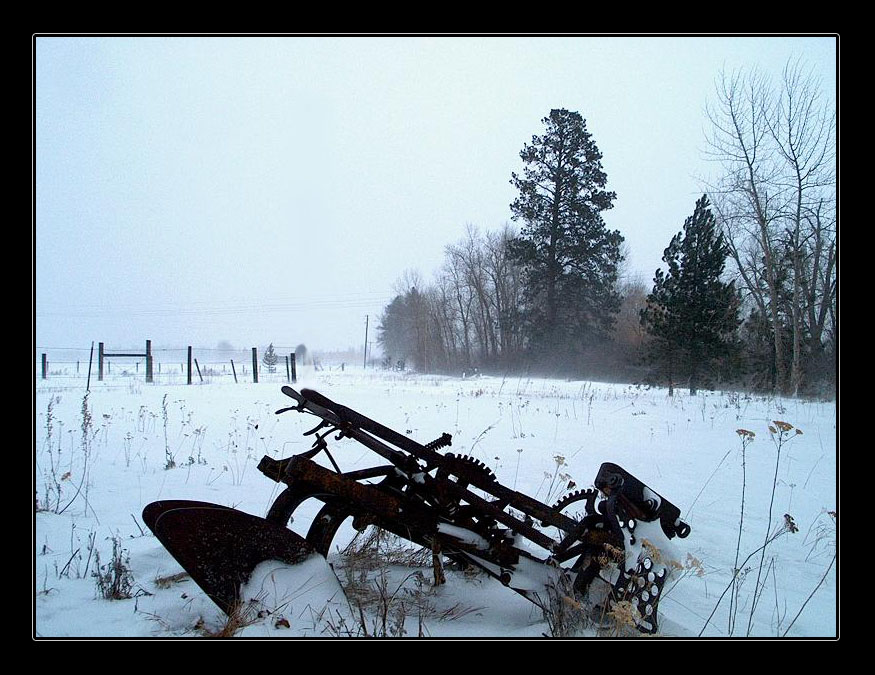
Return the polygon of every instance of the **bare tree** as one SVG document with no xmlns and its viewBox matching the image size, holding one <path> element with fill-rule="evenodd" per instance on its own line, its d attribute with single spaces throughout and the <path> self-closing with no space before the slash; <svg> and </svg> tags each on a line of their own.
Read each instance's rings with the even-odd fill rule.
<svg viewBox="0 0 875 675">
<path fill-rule="evenodd" d="M 470 367 L 477 361 L 483 365 L 493 365 L 520 352 L 522 347 L 522 325 L 520 311 L 523 290 L 522 269 L 510 256 L 510 244 L 515 238 L 514 230 L 509 226 L 482 234 L 476 227 L 469 225 L 465 237 L 455 244 L 446 247 L 441 277 L 448 286 L 447 296 L 451 296 L 459 326 L 459 341 L 464 351 L 463 365 Z"/>
<path fill-rule="evenodd" d="M 755 70 L 749 72 L 721 73 L 717 82 L 716 100 L 708 106 L 707 111 L 711 126 L 707 141 L 709 157 L 718 163 L 720 172 L 709 190 L 714 209 L 725 233 L 737 270 L 750 299 L 762 315 L 770 318 L 773 331 L 775 380 L 779 387 L 785 382 L 783 332 L 780 328 L 779 254 L 775 252 L 780 245 L 778 220 L 780 205 L 772 187 L 780 176 L 779 165 L 771 139 L 770 126 L 773 104 L 769 81 L 763 73 Z"/>
<path fill-rule="evenodd" d="M 641 360 L 643 353 L 643 349 L 647 339 L 647 333 L 640 319 L 641 313 L 646 307 L 651 286 L 640 273 L 624 277 L 619 287 L 619 292 L 622 298 L 622 302 L 615 326 L 614 333 L 614 339 L 625 361 L 635 364 Z"/>
<path fill-rule="evenodd" d="M 475 296 L 467 280 L 463 266 L 455 252 L 453 247 L 448 246 L 445 251 L 445 260 L 442 270 L 442 276 L 448 285 L 446 297 L 451 305 L 446 311 L 452 314 L 455 318 L 456 329 L 462 350 L 461 358 L 463 366 L 467 368 L 472 365 L 475 339 L 474 332 L 474 314 Z"/>
<path fill-rule="evenodd" d="M 742 289 L 759 316 L 769 319 L 773 348 L 774 389 L 798 391 L 803 379 L 803 356 L 816 350 L 815 339 L 822 340 L 830 301 L 835 266 L 834 207 L 835 164 L 835 117 L 830 100 L 825 99 L 815 78 L 798 61 L 787 64 L 776 89 L 764 74 L 756 70 L 721 73 L 716 84 L 716 96 L 707 109 L 710 125 L 706 141 L 708 157 L 718 164 L 717 176 L 707 185 L 713 206 L 727 239 Z"/>
<path fill-rule="evenodd" d="M 377 338 L 387 355 L 397 359 L 410 359 L 419 369 L 440 371 L 506 365 L 522 352 L 524 339 L 521 309 L 523 302 L 523 270 L 510 256 L 510 247 L 516 233 L 509 225 L 481 234 L 473 225 L 468 227 L 465 237 L 455 244 L 446 247 L 444 262 L 431 284 L 425 284 L 420 273 L 408 270 L 404 272 L 394 286 L 395 296 L 381 316 Z"/>
<path fill-rule="evenodd" d="M 484 244 L 485 250 L 484 261 L 486 273 L 490 281 L 492 292 L 492 301 L 497 324 L 499 349 L 504 360 L 517 357 L 523 349 L 523 335 L 522 318 L 520 310 L 523 302 L 523 269 L 510 257 L 510 245 L 516 236 L 516 232 L 508 223 L 499 230 L 487 232 Z"/>
<path fill-rule="evenodd" d="M 491 290 L 485 268 L 485 252 L 482 238 L 476 227 L 468 225 L 465 237 L 455 245 L 447 246 L 445 251 L 448 265 L 452 268 L 471 303 L 472 327 L 474 331 L 480 360 L 486 361 L 495 354 L 495 329 L 492 316 L 493 306 Z"/>
<path fill-rule="evenodd" d="M 802 291 L 803 305 L 806 311 L 805 326 L 813 354 L 821 354 L 828 345 L 830 353 L 836 355 L 837 321 L 837 226 L 835 203 L 824 200 L 815 205 L 805 216 L 805 250 L 807 254 L 802 257 L 803 272 L 802 279 Z"/>
<path fill-rule="evenodd" d="M 835 240 L 825 241 L 823 237 L 831 231 L 816 223 L 817 217 L 834 204 L 835 170 L 835 112 L 823 100 L 818 82 L 798 60 L 787 64 L 783 72 L 775 113 L 770 125 L 770 132 L 784 165 L 783 177 L 785 194 L 784 228 L 792 267 L 792 301 L 791 305 L 793 342 L 790 386 L 796 394 L 802 383 L 803 371 L 802 360 L 806 301 L 817 304 L 819 300 L 809 295 L 813 285 L 805 272 L 817 274 L 821 270 L 806 264 L 806 259 L 821 252 L 826 253 L 825 264 L 831 266 Z M 806 298 L 805 287 L 810 290 Z"/>
</svg>

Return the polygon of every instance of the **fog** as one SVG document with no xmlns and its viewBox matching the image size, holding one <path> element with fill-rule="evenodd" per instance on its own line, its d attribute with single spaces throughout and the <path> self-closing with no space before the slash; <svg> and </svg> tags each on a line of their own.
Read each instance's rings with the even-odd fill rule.
<svg viewBox="0 0 875 675">
<path fill-rule="evenodd" d="M 93 340 L 120 348 L 143 345 L 216 347 L 223 340 L 241 349 L 270 343 L 339 351 L 364 343 L 366 320 L 374 342 L 378 315 L 392 296 L 392 285 L 405 269 L 417 269 L 427 278 L 442 261 L 444 247 L 462 237 L 468 223 L 490 230 L 510 220 L 511 172 L 521 170 L 520 149 L 542 130 L 541 119 L 558 106 L 581 112 L 599 148 L 617 206 L 604 214 L 608 226 L 623 233 L 629 249 L 628 271 L 651 279 L 668 242 L 702 193 L 704 108 L 721 68 L 758 67 L 776 77 L 789 58 L 802 58 L 822 79 L 825 92 L 837 89 L 837 40 L 833 37 L 154 37 L 68 37 L 41 35 L 33 38 L 33 308 L 35 349 L 87 348 Z"/>
</svg>

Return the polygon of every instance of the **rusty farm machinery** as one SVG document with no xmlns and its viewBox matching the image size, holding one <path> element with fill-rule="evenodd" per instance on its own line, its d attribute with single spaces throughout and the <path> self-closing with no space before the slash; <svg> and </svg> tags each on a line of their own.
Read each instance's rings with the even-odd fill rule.
<svg viewBox="0 0 875 675">
<path fill-rule="evenodd" d="M 657 608 L 672 568 L 659 554 L 661 545 L 675 537 L 686 537 L 690 532 L 677 507 L 616 464 L 602 463 L 592 487 L 571 492 L 551 506 L 501 484 L 487 466 L 475 458 L 445 451 L 452 443 L 448 433 L 424 445 L 312 390 L 297 391 L 287 386 L 281 389 L 294 403 L 276 413 L 293 411 L 318 417 L 316 427 L 304 434 L 314 438 L 311 449 L 284 459 L 263 458 L 257 467 L 267 478 L 284 485 L 264 518 L 212 503 L 167 499 L 147 505 L 142 518 L 158 539 L 221 610 L 230 614 L 241 600 L 240 590 L 258 564 L 271 559 L 293 566 L 315 555 L 327 556 L 342 524 L 349 520 L 358 532 L 372 525 L 432 551 L 436 583 L 443 582 L 442 561 L 479 569 L 542 608 L 561 581 L 574 597 L 583 598 L 599 587 L 601 607 L 624 601 L 633 606 L 637 629 L 647 634 L 658 631 Z M 381 457 L 380 465 L 343 472 L 329 448 L 328 440 L 353 439 Z M 322 503 L 305 536 L 290 529 L 294 512 L 311 498 Z M 323 463 L 314 460 L 322 452 Z"/>
</svg>

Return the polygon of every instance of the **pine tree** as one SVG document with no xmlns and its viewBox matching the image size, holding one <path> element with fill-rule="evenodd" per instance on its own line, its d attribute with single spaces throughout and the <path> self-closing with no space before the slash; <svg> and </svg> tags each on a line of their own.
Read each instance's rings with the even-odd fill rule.
<svg viewBox="0 0 875 675">
<path fill-rule="evenodd" d="M 421 372 L 429 372 L 441 359 L 442 346 L 434 328 L 428 292 L 420 292 L 415 286 L 396 296 L 385 309 L 378 325 L 378 342 L 383 352 L 393 361 L 412 361 Z"/>
<path fill-rule="evenodd" d="M 734 282 L 724 283 L 721 278 L 729 251 L 722 234 L 718 232 L 708 199 L 704 196 L 697 201 L 693 215 L 687 218 L 681 232 L 674 236 L 664 252 L 663 260 L 668 266 L 667 272 L 656 269 L 653 292 L 648 296 L 646 308 L 641 311 L 641 321 L 653 339 L 650 346 L 651 356 L 666 368 L 671 388 L 676 376 L 683 374 L 689 378 L 690 395 L 695 395 L 703 371 L 717 360 L 729 354 L 735 342 L 735 331 L 739 324 L 738 314 L 739 304 Z"/>
<path fill-rule="evenodd" d="M 576 353 L 609 333 L 621 303 L 616 289 L 618 266 L 622 259 L 620 248 L 623 238 L 617 231 L 608 231 L 600 213 L 611 208 L 617 195 L 605 189 L 607 178 L 601 164 L 602 156 L 586 127 L 586 123 L 579 113 L 555 108 L 543 121 L 546 133 L 534 136 L 530 145 L 526 144 L 520 154 L 525 165 L 522 176 L 513 173 L 511 182 L 520 193 L 511 206 L 513 219 L 522 222 L 521 233 L 512 248 L 513 256 L 526 272 L 526 285 L 529 347 L 534 351 L 548 350 L 554 359 Z"/>
<path fill-rule="evenodd" d="M 274 373 L 276 370 L 276 365 L 278 361 L 278 358 L 275 352 L 272 342 L 267 348 L 262 359 L 263 366 L 267 367 L 269 373 Z"/>
</svg>

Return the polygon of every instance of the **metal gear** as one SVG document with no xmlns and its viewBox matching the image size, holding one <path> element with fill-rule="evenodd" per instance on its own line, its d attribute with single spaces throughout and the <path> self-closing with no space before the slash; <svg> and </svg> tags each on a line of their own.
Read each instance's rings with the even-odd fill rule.
<svg viewBox="0 0 875 675">
<path fill-rule="evenodd" d="M 575 491 L 564 496 L 557 501 L 552 508 L 556 510 L 561 511 L 571 504 L 579 501 L 586 500 L 585 510 L 587 515 L 593 515 L 596 513 L 595 506 L 595 500 L 598 495 L 598 491 L 593 488 L 588 489 L 583 489 Z"/>
<path fill-rule="evenodd" d="M 457 483 L 466 485 L 471 484 L 495 483 L 497 479 L 493 472 L 483 462 L 472 456 L 448 453 L 443 456 L 443 460 L 436 474 L 436 479 L 445 479 L 452 475 L 457 478 Z"/>
</svg>

